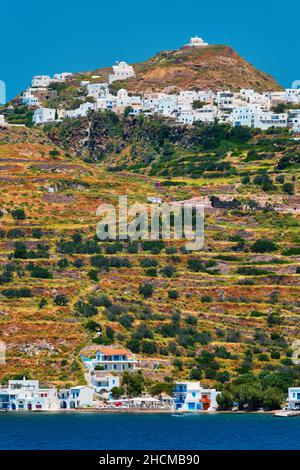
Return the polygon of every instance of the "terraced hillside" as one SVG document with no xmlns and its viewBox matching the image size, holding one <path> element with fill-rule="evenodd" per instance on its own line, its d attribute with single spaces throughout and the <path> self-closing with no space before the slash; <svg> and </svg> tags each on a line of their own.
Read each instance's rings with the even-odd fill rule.
<svg viewBox="0 0 300 470">
<path fill-rule="evenodd" d="M 227 134 L 209 150 L 198 143 L 207 141 L 202 137 L 191 147 L 187 136 L 180 143 L 164 138 L 156 149 L 157 157 L 154 163 L 140 158 L 138 166 L 126 152 L 106 153 L 100 163 L 70 146 L 69 133 L 64 135 L 64 150 L 57 146 L 40 130 L 0 128 L 0 337 L 7 345 L 7 364 L 0 366 L 1 379 L 23 373 L 54 384 L 62 385 L 82 381 L 84 373 L 79 356 L 83 347 L 117 343 L 125 345 L 143 359 L 143 371 L 148 381 L 171 381 L 177 378 L 201 378 L 206 384 L 220 386 L 239 374 L 267 370 L 293 370 L 297 358 L 292 347 L 299 338 L 299 293 L 300 259 L 299 232 L 299 144 L 284 133 L 231 137 Z M 160 196 L 166 201 L 181 201 L 194 198 L 206 201 L 205 246 L 201 252 L 185 252 L 184 241 L 101 242 L 94 236 L 97 222 L 96 209 L 102 202 L 116 204 L 120 195 L 127 195 L 129 204 L 136 201 L 146 203 L 147 196 Z M 160 175 L 161 187 L 155 189 L 153 175 Z M 208 166 L 221 160 L 229 165 L 218 167 Z"/>
</svg>

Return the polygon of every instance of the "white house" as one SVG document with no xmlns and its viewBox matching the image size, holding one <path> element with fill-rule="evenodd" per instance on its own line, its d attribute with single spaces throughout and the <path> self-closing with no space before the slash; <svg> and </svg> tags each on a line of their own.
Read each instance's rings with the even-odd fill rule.
<svg viewBox="0 0 300 470">
<path fill-rule="evenodd" d="M 5 119 L 4 115 L 0 114 L 0 125 L 4 125 L 5 123 Z"/>
<path fill-rule="evenodd" d="M 217 108 L 214 106 L 204 105 L 203 107 L 198 109 L 186 111 L 183 110 L 178 113 L 177 121 L 186 124 L 192 124 L 197 121 L 212 123 L 215 119 L 217 115 Z"/>
<path fill-rule="evenodd" d="M 104 371 L 94 370 L 89 373 L 89 385 L 93 388 L 95 392 L 99 393 L 106 392 L 110 392 L 112 388 L 121 386 L 120 385 L 120 379 L 119 375 L 115 374 L 108 373 Z"/>
<path fill-rule="evenodd" d="M 30 106 L 39 106 L 39 100 L 36 96 L 32 94 L 31 88 L 29 88 L 25 91 L 24 91 L 21 97 L 22 101 L 22 104 Z"/>
<path fill-rule="evenodd" d="M 47 108 L 39 108 L 35 110 L 33 116 L 33 123 L 35 124 L 39 124 L 44 123 L 51 122 L 55 121 L 56 110 L 55 109 Z"/>
<path fill-rule="evenodd" d="M 54 388 L 40 388 L 38 380 L 26 380 L 24 377 L 23 380 L 9 380 L 7 388 L 0 388 L 0 409 L 4 409 L 14 411 L 24 410 L 29 411 L 54 411 L 58 409 L 58 403 L 57 390 Z"/>
<path fill-rule="evenodd" d="M 269 96 L 272 103 L 273 104 L 278 103 L 282 103 L 286 101 L 286 92 L 284 91 L 281 92 L 277 91 L 275 92 L 269 92 Z"/>
<path fill-rule="evenodd" d="M 86 102 L 81 104 L 80 105 L 77 109 L 73 110 L 65 110 L 65 117 L 69 118 L 86 117 L 89 111 L 94 110 L 96 107 L 95 103 Z"/>
<path fill-rule="evenodd" d="M 255 104 L 259 105 L 266 110 L 270 109 L 271 104 L 271 100 L 268 92 L 262 93 L 255 92 L 253 89 L 240 89 L 239 95 L 242 100 L 251 105 Z"/>
<path fill-rule="evenodd" d="M 227 91 L 217 92 L 217 98 L 216 96 L 217 105 L 220 110 L 226 111 L 230 111 L 234 108 L 234 104 L 235 94 L 228 90 Z"/>
<path fill-rule="evenodd" d="M 135 76 L 135 73 L 133 67 L 129 65 L 124 61 L 120 61 L 122 62 L 116 62 L 116 64 L 112 67 L 113 71 L 113 72 L 109 77 L 109 83 L 111 83 L 118 80 L 122 80 L 130 78 Z"/>
<path fill-rule="evenodd" d="M 146 93 L 143 98 L 143 108 L 146 110 L 152 110 L 156 112 L 156 113 L 160 113 L 165 115 L 169 115 L 176 111 L 177 111 L 178 103 L 177 95 L 162 93 Z"/>
<path fill-rule="evenodd" d="M 204 42 L 205 41 L 201 38 L 197 36 L 190 38 L 190 42 L 186 45 L 192 47 L 199 47 L 208 46 L 208 43 Z"/>
<path fill-rule="evenodd" d="M 214 389 L 205 389 L 201 386 L 200 382 L 177 382 L 173 391 L 173 395 L 175 407 L 176 410 L 185 411 L 212 411 L 217 409 L 218 405 L 216 399 L 217 395 L 220 393 Z"/>
<path fill-rule="evenodd" d="M 87 86 L 87 92 L 88 96 L 92 96 L 96 98 L 105 98 L 108 94 L 109 93 L 108 84 L 106 83 L 94 83 L 92 84 L 88 83 Z"/>
<path fill-rule="evenodd" d="M 39 76 L 34 76 L 32 79 L 31 86 L 34 87 L 48 87 L 52 81 L 52 79 L 47 75 L 41 75 Z"/>
<path fill-rule="evenodd" d="M 263 112 L 261 113 L 255 113 L 254 116 L 254 127 L 262 130 L 266 130 L 272 127 L 279 128 L 287 127 L 287 123 L 288 115 L 287 113 L 283 113 L 279 114 L 268 112 Z"/>
<path fill-rule="evenodd" d="M 295 103 L 296 104 L 300 103 L 300 89 L 298 88 L 291 88 L 285 90 L 285 98 L 287 102 Z"/>
<path fill-rule="evenodd" d="M 53 76 L 54 81 L 58 82 L 62 82 L 66 81 L 66 79 L 71 76 L 72 76 L 72 73 L 67 72 L 63 72 L 63 73 L 54 74 L 54 78 Z"/>
<path fill-rule="evenodd" d="M 121 89 L 117 91 L 116 103 L 116 107 L 121 107 L 134 106 L 140 106 L 142 105 L 142 101 L 141 97 L 136 95 L 130 96 L 126 90 L 125 89 Z"/>
<path fill-rule="evenodd" d="M 292 387 L 288 389 L 288 394 L 287 405 L 288 410 L 300 410 L 300 387 Z"/>
<path fill-rule="evenodd" d="M 97 98 L 96 105 L 96 109 L 99 110 L 111 109 L 115 107 L 116 107 L 116 97 L 112 95 L 108 94 L 107 97 L 103 98 Z"/>
<path fill-rule="evenodd" d="M 298 133 L 300 132 L 300 109 L 298 110 L 290 110 L 287 124 L 288 126 L 293 132 Z"/>
<path fill-rule="evenodd" d="M 245 126 L 254 128 L 258 128 L 262 130 L 266 130 L 272 127 L 287 127 L 288 115 L 287 113 L 278 114 L 264 111 L 252 106 L 246 106 L 233 109 L 232 113 L 230 117 L 231 122 L 234 127 Z"/>
<path fill-rule="evenodd" d="M 74 409 L 88 407 L 93 407 L 93 388 L 84 385 L 82 386 L 75 386 L 68 389 L 63 389 L 58 392 L 58 400 L 60 409 Z"/>
<path fill-rule="evenodd" d="M 136 368 L 138 362 L 134 355 L 129 351 L 121 347 L 115 346 L 99 346 L 99 347 L 94 358 L 88 358 L 82 355 L 81 356 L 85 366 L 87 367 L 89 371 L 96 369 L 101 370 L 118 372 L 122 372 L 126 370 L 131 370 Z"/>
</svg>

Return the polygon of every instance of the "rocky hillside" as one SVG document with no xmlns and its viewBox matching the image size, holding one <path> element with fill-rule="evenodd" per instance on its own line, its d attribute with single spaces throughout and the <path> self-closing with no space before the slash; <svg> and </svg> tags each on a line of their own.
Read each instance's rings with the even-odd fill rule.
<svg viewBox="0 0 300 470">
<path fill-rule="evenodd" d="M 185 47 L 178 50 L 166 51 L 161 52 L 144 62 L 133 64 L 136 73 L 136 77 L 126 81 L 126 88 L 132 92 L 158 91 L 170 86 L 173 88 L 186 89 L 209 89 L 216 91 L 225 89 L 238 90 L 241 88 L 252 88 L 258 91 L 273 91 L 281 89 L 280 85 L 269 75 L 260 71 L 238 55 L 231 47 L 220 45 L 212 45 L 205 47 Z M 95 72 L 105 77 L 110 73 L 110 69 L 100 69 Z"/>
</svg>

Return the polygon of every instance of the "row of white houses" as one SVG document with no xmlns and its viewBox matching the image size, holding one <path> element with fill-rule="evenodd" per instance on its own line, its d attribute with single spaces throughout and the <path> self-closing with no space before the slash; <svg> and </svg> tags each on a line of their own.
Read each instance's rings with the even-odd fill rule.
<svg viewBox="0 0 300 470">
<path fill-rule="evenodd" d="M 76 409 L 89 407 L 93 407 L 93 388 L 84 385 L 72 387 L 68 389 L 60 390 L 59 391 L 55 388 L 41 388 L 38 380 L 27 380 L 24 378 L 21 380 L 9 380 L 8 386 L 4 388 L 0 388 L 0 410 L 15 411 L 56 411 L 62 409 Z"/>
<path fill-rule="evenodd" d="M 214 411 L 218 409 L 217 396 L 221 393 L 213 389 L 204 388 L 199 381 L 180 381 L 176 383 L 171 396 L 160 397 L 160 401 L 150 397 L 146 398 L 142 396 L 133 400 L 125 396 L 117 400 L 113 400 L 111 393 L 112 388 L 120 386 L 120 372 L 89 371 L 89 385 L 76 386 L 65 389 L 48 388 L 40 387 L 38 380 L 10 380 L 7 387 L 0 388 L 0 411 L 58 411 L 64 409 L 72 410 L 93 407 L 98 402 L 94 401 L 105 393 L 106 403 L 113 405 L 134 405 L 144 407 L 156 400 L 155 407 L 162 406 L 177 411 L 191 412 Z M 291 387 L 288 391 L 287 403 L 285 408 L 290 411 L 300 411 L 300 387 Z"/>
<path fill-rule="evenodd" d="M 69 110 L 37 107 L 34 112 L 33 120 L 34 124 L 41 124 L 69 118 L 85 117 L 91 111 L 111 109 L 118 113 L 122 113 L 126 108 L 130 108 L 130 114 L 157 114 L 172 118 L 178 122 L 190 125 L 197 121 L 211 123 L 216 121 L 222 123 L 228 123 L 235 127 L 244 126 L 264 130 L 274 127 L 286 127 L 295 132 L 300 132 L 300 89 L 288 89 L 284 92 L 258 93 L 253 90 L 242 89 L 237 93 L 228 91 L 214 93 L 210 91 L 196 91 L 192 90 L 182 91 L 177 94 L 157 93 L 146 93 L 142 96 L 129 94 L 125 89 L 119 89 L 116 95 L 111 94 L 107 83 L 102 82 L 84 85 L 87 95 L 77 109 Z M 285 112 L 277 113 L 272 111 L 273 106 L 284 102 L 288 108 Z M 294 105 L 299 105 L 299 109 L 294 109 Z"/>
</svg>

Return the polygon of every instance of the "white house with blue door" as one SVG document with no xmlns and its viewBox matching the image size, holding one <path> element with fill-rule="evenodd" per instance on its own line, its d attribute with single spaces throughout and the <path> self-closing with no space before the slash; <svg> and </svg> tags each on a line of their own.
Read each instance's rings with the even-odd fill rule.
<svg viewBox="0 0 300 470">
<path fill-rule="evenodd" d="M 206 389 L 201 386 L 200 382 L 177 382 L 173 391 L 174 405 L 176 410 L 185 411 L 213 411 L 217 409 L 218 405 L 216 399 L 217 395 L 221 392 L 218 392 L 214 389 Z"/>
<path fill-rule="evenodd" d="M 288 389 L 288 394 L 287 405 L 288 403 L 287 409 L 290 410 L 300 410 L 300 387 L 292 387 Z"/>
</svg>

